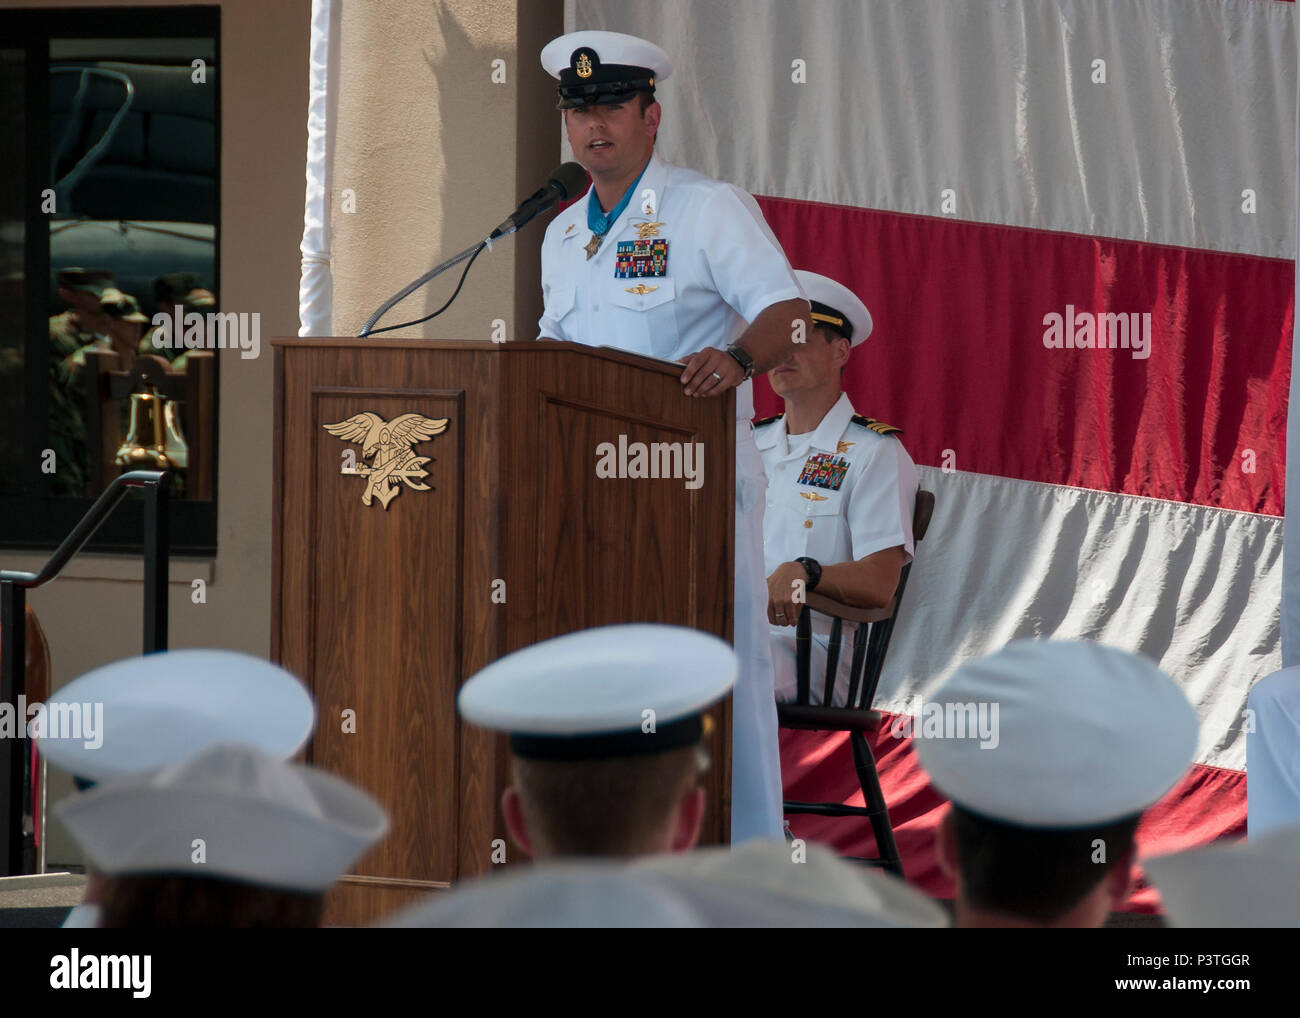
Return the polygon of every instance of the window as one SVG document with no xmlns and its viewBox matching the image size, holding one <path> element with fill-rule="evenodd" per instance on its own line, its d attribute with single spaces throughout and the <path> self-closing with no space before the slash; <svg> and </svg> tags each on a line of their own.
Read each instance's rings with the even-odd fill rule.
<svg viewBox="0 0 1300 1018">
<path fill-rule="evenodd" d="M 107 484 L 124 469 L 168 467 L 173 472 L 171 546 L 178 553 L 210 554 L 216 551 L 217 358 L 220 352 L 186 350 L 180 339 L 188 323 L 219 312 L 219 8 L 178 8 L 0 11 L 0 131 L 6 140 L 0 166 L 0 546 L 36 548 L 57 546 Z M 132 551 L 140 546 L 141 506 L 129 499 L 102 528 L 90 546 L 97 550 Z"/>
</svg>

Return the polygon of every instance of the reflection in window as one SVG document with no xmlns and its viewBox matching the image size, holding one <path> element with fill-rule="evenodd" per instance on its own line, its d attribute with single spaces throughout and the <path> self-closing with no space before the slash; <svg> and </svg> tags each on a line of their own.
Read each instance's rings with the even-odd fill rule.
<svg viewBox="0 0 1300 1018">
<path fill-rule="evenodd" d="M 216 136 L 215 57 L 211 40 L 55 40 L 50 44 L 50 182 L 57 211 L 50 225 L 50 263 L 53 282 L 48 385 L 49 441 L 57 466 L 52 483 L 53 493 L 93 496 L 125 468 L 173 469 L 177 474 L 177 494 L 211 498 L 214 363 L 210 355 L 191 355 L 169 343 L 155 343 L 155 316 L 181 317 L 215 307 Z M 163 358 L 153 363 L 137 361 L 143 355 Z M 170 322 L 160 338 L 173 334 Z"/>
<path fill-rule="evenodd" d="M 154 341 L 187 317 L 219 313 L 218 245 L 220 106 L 218 77 L 220 9 L 212 4 L 177 7 L 0 10 L 0 302 L 0 548 L 52 548 L 65 538 L 96 496 L 124 469 L 167 465 L 176 477 L 170 509 L 172 546 L 177 553 L 211 554 L 216 548 L 217 353 Z M 143 513 L 137 500 L 129 499 L 96 533 L 92 548 L 130 552 L 139 546 Z"/>
</svg>

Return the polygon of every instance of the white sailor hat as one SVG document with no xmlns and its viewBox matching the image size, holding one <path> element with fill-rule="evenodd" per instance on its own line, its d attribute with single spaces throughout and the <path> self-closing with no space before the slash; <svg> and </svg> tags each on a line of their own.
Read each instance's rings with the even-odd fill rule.
<svg viewBox="0 0 1300 1018">
<path fill-rule="evenodd" d="M 1300 826 L 1290 826 L 1241 841 L 1216 844 L 1142 861 L 1150 880 L 1159 889 L 1170 924 L 1175 927 L 1230 928 L 1300 928 Z"/>
<path fill-rule="evenodd" d="M 628 102 L 636 92 L 653 92 L 658 82 L 666 79 L 673 70 L 672 60 L 660 47 L 646 40 L 626 34 L 606 31 L 579 31 L 569 33 L 551 41 L 542 51 L 541 61 L 546 71 L 561 82 L 557 89 L 560 109 Z"/>
<path fill-rule="evenodd" d="M 863 302 L 847 287 L 828 277 L 805 270 L 796 270 L 795 274 L 811 305 L 811 316 L 815 323 L 826 326 L 849 341 L 854 348 L 870 336 L 873 325 L 871 315 Z"/>
<path fill-rule="evenodd" d="M 934 738 L 920 718 L 915 726 L 917 755 L 937 787 L 963 809 L 993 820 L 1025 827 L 1068 829 L 1099 825 L 1135 816 L 1166 793 L 1186 771 L 1196 749 L 1199 726 L 1196 712 L 1178 685 L 1149 661 L 1121 650 L 1083 641 L 1017 640 L 993 654 L 961 666 L 928 697 L 936 712 L 941 706 L 946 729 Z M 992 722 L 989 732 L 976 731 L 976 716 Z"/>
<path fill-rule="evenodd" d="M 301 749 L 312 731 L 315 716 L 312 700 L 302 683 L 289 672 L 263 659 L 227 650 L 175 650 L 126 659 L 93 670 L 62 687 L 45 703 L 45 730 L 36 736 L 40 752 L 50 763 L 84 780 L 101 781 L 172 765 L 209 746 L 226 742 L 247 744 L 283 760 Z M 82 723 L 73 727 L 64 721 L 75 716 Z"/>
<path fill-rule="evenodd" d="M 387 927 L 630 927 L 787 928 L 840 927 L 864 928 L 941 927 L 949 925 L 944 909 L 897 878 L 852 867 L 821 846 L 806 845 L 806 857 L 795 862 L 784 840 L 758 838 L 737 847 L 726 846 L 646 857 L 632 862 L 597 859 L 546 862 L 513 874 L 481 878 L 382 921 Z"/>
<path fill-rule="evenodd" d="M 301 765 L 288 763 L 245 745 L 217 745 L 162 770 L 120 778 L 59 803 L 54 810 L 99 872 L 111 876 L 148 873 L 221 878 L 286 890 L 324 891 L 382 836 L 388 826 L 384 810 L 365 793 L 335 776 Z M 195 841 L 203 841 L 203 860 L 195 861 Z"/>
<path fill-rule="evenodd" d="M 824 847 L 810 843 L 796 856 L 782 839 L 753 838 L 738 846 L 725 846 L 649 856 L 631 863 L 631 872 L 653 874 L 691 903 L 707 925 L 715 928 L 818 927 L 935 928 L 949 925 L 947 913 L 933 900 L 892 875 L 852 865 Z"/>
<path fill-rule="evenodd" d="M 511 733 L 510 749 L 515 755 L 537 759 L 586 760 L 664 752 L 699 742 L 703 732 L 703 712 L 726 695 L 734 683 L 738 665 L 731 646 L 712 635 L 681 627 L 655 624 L 626 624 L 595 628 L 551 639 L 509 654 L 472 676 L 459 691 L 458 704 L 462 717 L 482 727 Z"/>
<path fill-rule="evenodd" d="M 382 920 L 378 925 L 390 928 L 701 928 L 709 924 L 689 900 L 651 875 L 630 870 L 623 862 L 602 859 L 585 859 L 578 861 L 552 861 L 532 866 L 515 868 L 517 872 L 480 877 Z"/>
</svg>

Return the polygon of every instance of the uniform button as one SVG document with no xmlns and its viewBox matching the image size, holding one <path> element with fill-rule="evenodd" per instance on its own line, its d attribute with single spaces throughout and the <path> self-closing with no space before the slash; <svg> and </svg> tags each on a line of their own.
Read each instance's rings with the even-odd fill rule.
<svg viewBox="0 0 1300 1018">
<path fill-rule="evenodd" d="M 804 528 L 813 528 L 813 522 L 810 518 L 804 521 Z"/>
<path fill-rule="evenodd" d="M 771 508 L 775 506 L 775 501 L 773 500 L 768 500 L 766 504 L 768 508 Z"/>
</svg>

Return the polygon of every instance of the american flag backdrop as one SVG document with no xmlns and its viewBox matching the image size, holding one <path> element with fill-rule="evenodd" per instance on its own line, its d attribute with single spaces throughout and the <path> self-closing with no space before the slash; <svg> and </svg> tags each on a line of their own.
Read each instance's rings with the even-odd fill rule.
<svg viewBox="0 0 1300 1018">
<path fill-rule="evenodd" d="M 1245 697 L 1253 681 L 1280 667 L 1284 469 L 1294 301 L 1296 174 L 1296 45 L 1293 4 L 1259 0 L 761 0 L 729 4 L 568 0 L 565 29 L 608 29 L 646 37 L 667 49 L 677 68 L 657 93 L 665 111 L 657 145 L 662 156 L 753 192 L 794 266 L 830 275 L 855 289 L 873 313 L 874 333 L 851 359 L 844 384 L 859 412 L 896 425 L 938 507 L 917 557 L 876 706 L 914 715 L 929 688 L 963 662 L 1024 636 L 1092 639 L 1150 656 L 1181 683 L 1202 718 L 1196 766 L 1142 823 L 1140 854 L 1160 854 L 1245 830 Z M 952 894 L 936 863 L 933 834 L 945 806 L 904 739 L 882 729 L 874 749 L 909 880 L 935 895 Z M 861 800 L 844 737 L 783 732 L 782 759 L 789 798 Z M 796 817 L 795 833 L 859 855 L 872 850 L 862 821 Z M 1155 892 L 1139 881 L 1129 907 L 1154 909 Z M 781 409 L 764 384 L 757 394 L 759 416 Z"/>
</svg>

